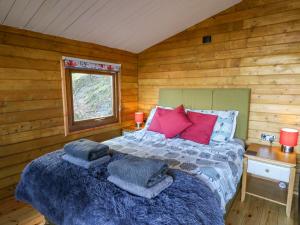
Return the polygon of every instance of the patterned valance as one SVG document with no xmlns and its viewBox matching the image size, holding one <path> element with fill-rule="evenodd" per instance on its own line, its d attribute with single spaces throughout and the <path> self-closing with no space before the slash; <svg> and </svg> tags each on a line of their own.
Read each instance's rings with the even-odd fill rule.
<svg viewBox="0 0 300 225">
<path fill-rule="evenodd" d="M 115 64 L 104 62 L 90 60 L 75 58 L 67 57 L 63 57 L 64 65 L 65 68 L 76 69 L 88 69 L 104 71 L 110 71 L 119 72 L 121 67 L 121 65 L 119 64 Z"/>
</svg>

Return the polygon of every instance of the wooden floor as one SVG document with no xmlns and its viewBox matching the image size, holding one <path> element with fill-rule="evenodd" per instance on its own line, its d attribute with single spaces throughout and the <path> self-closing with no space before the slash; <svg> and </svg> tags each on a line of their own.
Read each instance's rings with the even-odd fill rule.
<svg viewBox="0 0 300 225">
<path fill-rule="evenodd" d="M 253 196 L 247 195 L 243 204 L 240 200 L 240 194 L 239 194 L 232 207 L 227 217 L 226 221 L 226 225 L 299 225 L 299 215 L 298 199 L 296 195 L 294 195 L 293 204 L 290 218 L 286 217 L 285 207 L 281 205 L 270 202 Z"/>
<path fill-rule="evenodd" d="M 12 200 L 8 200 L 1 202 L 0 207 L 0 225 L 44 225 L 45 221 L 44 217 L 31 207 L 28 205 L 22 204 L 24 203 L 16 202 L 15 200 L 11 199 Z"/>
<path fill-rule="evenodd" d="M 244 203 L 240 203 L 239 195 L 233 204 L 226 221 L 226 225 L 299 225 L 298 199 L 294 197 L 292 212 L 291 217 L 287 219 L 285 212 L 285 207 L 254 197 L 247 195 Z M 43 216 L 29 206 L 27 205 L 10 200 L 11 201 L 1 202 L 0 209 L 0 225 L 42 225 L 46 223 Z"/>
</svg>

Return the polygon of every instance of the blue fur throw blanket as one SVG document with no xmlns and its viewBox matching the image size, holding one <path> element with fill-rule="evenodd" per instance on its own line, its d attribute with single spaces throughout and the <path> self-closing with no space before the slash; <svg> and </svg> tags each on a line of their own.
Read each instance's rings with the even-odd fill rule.
<svg viewBox="0 0 300 225">
<path fill-rule="evenodd" d="M 173 184 L 162 192 L 156 197 L 152 199 L 148 199 L 133 195 L 119 188 L 107 180 L 108 175 L 107 170 L 108 162 L 102 165 L 96 167 L 92 167 L 87 170 L 62 160 L 63 151 L 61 150 L 47 154 L 33 161 L 27 165 L 23 172 L 19 183 L 16 190 L 16 199 L 30 204 L 57 225 L 157 225 L 161 224 L 166 225 L 177 225 L 181 224 L 192 225 L 224 225 L 223 214 L 216 198 L 208 186 L 195 177 L 178 170 L 170 170 L 169 174 L 174 178 Z M 110 159 L 112 161 L 125 157 L 121 154 L 116 154 Z"/>
</svg>

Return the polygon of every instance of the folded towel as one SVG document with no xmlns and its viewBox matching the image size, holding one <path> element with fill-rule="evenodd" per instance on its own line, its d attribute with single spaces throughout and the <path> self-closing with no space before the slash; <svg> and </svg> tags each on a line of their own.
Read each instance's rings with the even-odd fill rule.
<svg viewBox="0 0 300 225">
<path fill-rule="evenodd" d="M 127 182 L 115 176 L 110 176 L 106 179 L 112 183 L 124 190 L 135 195 L 143 197 L 150 199 L 155 197 L 159 194 L 164 190 L 170 186 L 173 182 L 173 178 L 171 176 L 167 176 L 161 181 L 155 185 L 149 188 L 147 188 L 137 185 Z"/>
<path fill-rule="evenodd" d="M 62 159 L 71 163 L 78 166 L 82 167 L 86 169 L 89 169 L 91 167 L 97 166 L 107 162 L 109 161 L 111 157 L 108 155 L 105 156 L 92 161 L 89 161 L 83 160 L 67 154 L 66 154 L 62 156 Z"/>
<path fill-rule="evenodd" d="M 111 176 L 117 177 L 127 182 L 135 184 L 140 186 L 149 188 L 153 186 L 161 181 L 165 178 L 166 173 L 168 169 L 168 165 L 162 161 L 155 159 L 151 159 L 141 158 L 133 156 L 128 155 L 122 159 L 111 162 L 108 166 L 108 171 Z"/>
<path fill-rule="evenodd" d="M 81 159 L 89 161 L 97 159 L 103 156 L 108 154 L 109 147 L 106 145 L 102 144 L 86 139 L 82 139 L 68 143 L 64 146 L 64 151 L 68 154 Z"/>
</svg>

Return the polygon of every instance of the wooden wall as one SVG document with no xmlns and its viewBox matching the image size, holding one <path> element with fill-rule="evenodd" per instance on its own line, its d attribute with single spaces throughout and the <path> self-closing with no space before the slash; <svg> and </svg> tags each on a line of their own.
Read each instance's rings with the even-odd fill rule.
<svg viewBox="0 0 300 225">
<path fill-rule="evenodd" d="M 0 26 L 0 200 L 12 195 L 21 171 L 29 161 L 43 154 L 60 148 L 65 142 L 82 137 L 100 141 L 120 134 L 120 126 L 111 127 L 68 136 L 64 137 L 61 83 L 59 61 L 63 55 L 118 63 L 122 63 L 122 127 L 133 122 L 133 113 L 137 108 L 137 93 L 138 95 L 138 109 L 146 112 L 157 103 L 159 87 L 248 87 L 252 88 L 249 134 L 248 142 L 258 142 L 262 132 L 278 135 L 279 127 L 300 127 L 300 0 L 245 0 L 239 4 L 190 28 L 139 54 L 138 79 L 137 78 L 137 56 L 130 53 L 97 45 L 70 40 L 2 26 Z M 202 35 L 212 35 L 213 42 L 209 44 L 202 44 Z"/>
<path fill-rule="evenodd" d="M 114 137 L 120 134 L 120 125 L 72 135 L 65 137 L 64 131 L 60 63 L 61 56 L 70 56 L 117 63 L 122 63 L 121 85 L 122 117 L 122 126 L 132 123 L 134 113 L 137 108 L 137 55 L 127 52 L 92 44 L 75 41 L 2 26 L 0 26 L 0 201 L 4 198 L 12 196 L 21 171 L 29 161 L 43 154 L 59 149 L 66 142 L 82 137 L 100 141 Z"/>
<path fill-rule="evenodd" d="M 260 143 L 260 137 L 262 132 L 276 135 L 278 137 L 279 129 L 285 127 L 300 128 L 300 0 L 244 0 L 239 4 L 184 31 L 152 47 L 139 54 L 138 66 L 139 84 L 139 110 L 146 112 L 157 103 L 159 88 L 166 87 L 248 87 L 252 90 L 250 111 L 250 120 L 248 136 L 248 142 Z M 212 35 L 212 44 L 202 44 L 203 35 Z M 300 172 L 300 168 L 298 163 L 298 174 Z M 300 158 L 298 154 L 298 162 L 300 162 Z"/>
</svg>

